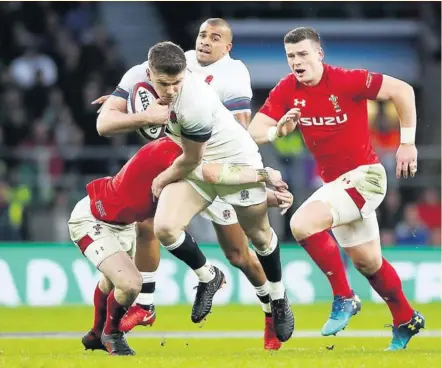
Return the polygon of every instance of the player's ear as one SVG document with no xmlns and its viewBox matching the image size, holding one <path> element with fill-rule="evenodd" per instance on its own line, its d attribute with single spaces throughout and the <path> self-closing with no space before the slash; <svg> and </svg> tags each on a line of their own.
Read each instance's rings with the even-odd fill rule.
<svg viewBox="0 0 442 368">
<path fill-rule="evenodd" d="M 320 48 L 319 46 L 318 52 L 320 61 L 322 61 L 324 58 L 324 51 L 321 46 Z"/>
<path fill-rule="evenodd" d="M 226 53 L 229 53 L 231 50 L 233 46 L 233 45 L 234 44 L 230 43 L 226 45 Z"/>
<path fill-rule="evenodd" d="M 151 77 L 151 72 L 149 68 L 148 69 L 147 67 L 146 72 L 147 77 L 150 81 Z"/>
</svg>

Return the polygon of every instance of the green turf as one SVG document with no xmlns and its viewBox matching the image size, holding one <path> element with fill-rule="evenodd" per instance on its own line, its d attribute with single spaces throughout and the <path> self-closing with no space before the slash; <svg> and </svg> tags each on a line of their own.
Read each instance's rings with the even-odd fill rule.
<svg viewBox="0 0 442 368">
<path fill-rule="evenodd" d="M 0 367 L 10 368 L 23 367 L 41 368 L 106 367 L 148 367 L 159 368 L 202 367 L 207 368 L 224 367 L 240 368 L 245 367 L 262 368 L 266 367 L 335 368 L 379 368 L 388 367 L 433 368 L 441 366 L 441 339 L 418 336 L 413 338 L 407 350 L 398 352 L 384 352 L 390 341 L 389 337 L 367 338 L 337 338 L 333 337 L 303 338 L 293 338 L 283 345 L 279 352 L 264 352 L 262 339 L 208 339 L 196 338 L 163 340 L 132 338 L 129 333 L 128 341 L 137 353 L 136 357 L 109 357 L 103 351 L 84 352 L 79 339 L 0 339 Z M 17 309 L 0 308 L 0 332 L 87 331 L 92 319 L 92 307 L 31 308 L 22 307 Z M 259 306 L 213 306 L 213 312 L 202 329 L 206 331 L 247 330 L 262 331 L 263 321 Z M 138 331 L 198 331 L 199 327 L 190 322 L 190 305 L 171 307 L 158 307 L 158 320 L 152 329 L 138 328 Z M 361 314 L 352 319 L 347 331 L 356 330 L 382 329 L 384 324 L 391 322 L 387 306 L 380 304 L 365 303 Z M 319 330 L 329 314 L 330 305 L 325 304 L 294 305 L 297 330 Z M 426 316 L 427 329 L 441 330 L 441 304 L 435 303 L 415 306 Z M 331 351 L 326 348 L 331 345 L 335 347 Z"/>
<path fill-rule="evenodd" d="M 84 306 L 73 306 L 71 307 L 54 307 L 48 308 L 38 307 L 0 308 L 0 332 L 82 331 L 90 328 L 93 317 L 92 307 Z M 261 329 L 263 322 L 262 312 L 259 306 L 234 305 L 220 306 L 214 305 L 212 311 L 203 327 L 205 331 L 214 330 L 257 330 Z M 155 330 L 162 331 L 197 331 L 199 327 L 190 321 L 191 305 L 181 305 L 179 306 L 157 306 L 157 320 L 154 326 Z M 383 304 L 364 303 L 361 312 L 351 320 L 349 328 L 361 330 L 370 329 L 380 330 L 385 324 L 391 323 L 391 317 L 387 306 Z M 296 330 L 319 330 L 329 316 L 331 304 L 317 304 L 309 305 L 293 305 L 296 321 Z M 426 318 L 426 329 L 441 329 L 441 303 L 436 303 L 416 305 L 414 307 L 423 313 Z"/>
<path fill-rule="evenodd" d="M 387 338 L 367 339 L 363 338 L 353 339 L 343 338 L 335 339 L 333 351 L 329 351 L 325 348 L 331 339 L 292 339 L 279 351 L 271 353 L 262 349 L 262 341 L 257 339 L 225 340 L 169 340 L 162 346 L 160 340 L 149 340 L 133 339 L 129 340 L 137 355 L 133 357 L 109 357 L 103 351 L 84 352 L 79 349 L 78 340 L 34 340 L 30 341 L 16 340 L 2 341 L 2 354 L 0 358 L 0 367 L 20 367 L 58 367 L 62 368 L 79 367 L 120 367 L 124 365 L 128 367 L 198 367 L 212 368 L 267 367 L 334 368 L 347 367 L 356 368 L 410 367 L 435 368 L 441 366 L 440 353 L 440 340 L 435 338 L 414 339 L 407 350 L 398 352 L 384 352 L 383 350 L 388 343 Z"/>
</svg>

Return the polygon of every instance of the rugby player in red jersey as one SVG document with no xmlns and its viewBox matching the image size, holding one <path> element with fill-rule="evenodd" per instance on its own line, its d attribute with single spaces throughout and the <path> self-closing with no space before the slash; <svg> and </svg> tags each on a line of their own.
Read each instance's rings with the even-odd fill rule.
<svg viewBox="0 0 442 368">
<path fill-rule="evenodd" d="M 152 194 L 154 179 L 171 165 L 182 152 L 181 148 L 169 138 L 161 138 L 142 147 L 123 167 L 115 176 L 96 179 L 86 186 L 87 196 L 77 203 L 68 222 L 71 239 L 85 256 L 101 271 L 102 277 L 94 292 L 94 326 L 84 337 L 82 341 L 86 349 L 99 349 L 106 350 L 113 355 L 134 355 L 119 327 L 120 321 L 127 309 L 134 301 L 141 289 L 142 278 L 132 259 L 136 238 L 135 222 L 152 218 L 155 212 L 155 205 Z M 269 168 L 256 170 L 250 167 L 213 163 L 203 163 L 200 170 L 195 170 L 195 178 L 213 184 L 222 184 L 231 185 L 258 182 L 265 182 L 280 188 L 286 188 L 286 184 L 281 180 L 280 173 Z M 275 191 L 268 196 L 268 205 L 279 206 L 284 210 L 292 201 L 291 193 Z M 196 246 L 193 250 L 192 264 L 187 264 L 198 274 L 198 270 L 207 266 L 207 259 Z"/>
<path fill-rule="evenodd" d="M 367 279 L 371 285 L 387 304 L 393 316 L 393 338 L 387 351 L 404 349 L 410 340 L 425 324 L 424 317 L 412 308 L 404 294 L 399 276 L 390 263 L 382 257 L 378 223 L 375 211 L 385 196 L 387 185 L 386 173 L 371 145 L 368 129 L 367 100 L 390 100 L 395 105 L 401 124 L 401 142 L 396 155 L 397 163 L 396 178 L 414 176 L 417 170 L 417 151 L 415 145 L 416 115 L 415 98 L 413 88 L 405 82 L 389 76 L 358 69 L 348 70 L 323 63 L 324 52 L 321 46 L 319 34 L 313 28 L 298 28 L 288 32 L 284 39 L 286 55 L 291 72 L 273 88 L 264 104 L 251 122 L 249 130 L 257 143 L 265 143 L 286 135 L 298 127 L 308 148 L 317 162 L 324 185 L 300 206 L 291 219 L 291 229 L 294 237 L 326 275 L 332 287 L 334 298 L 331 315 L 321 331 L 323 335 L 333 335 L 346 327 L 351 317 L 360 310 L 361 304 L 349 286 L 336 242 L 327 231 L 331 229 L 338 243 L 343 247 L 355 266 Z"/>
</svg>

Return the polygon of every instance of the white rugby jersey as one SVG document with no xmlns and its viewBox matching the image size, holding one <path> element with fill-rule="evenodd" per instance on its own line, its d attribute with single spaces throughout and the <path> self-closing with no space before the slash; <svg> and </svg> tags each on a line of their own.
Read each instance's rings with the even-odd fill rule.
<svg viewBox="0 0 442 368">
<path fill-rule="evenodd" d="M 251 112 L 250 103 L 253 94 L 252 93 L 250 75 L 246 66 L 242 61 L 233 59 L 228 54 L 216 62 L 206 66 L 202 66 L 198 63 L 195 50 L 190 50 L 185 53 L 187 62 L 187 66 L 191 71 L 197 75 L 214 89 L 222 103 L 234 114 L 242 112 Z"/>
<path fill-rule="evenodd" d="M 189 70 L 187 70 L 180 93 L 175 102 L 170 107 L 170 115 L 166 134 L 179 145 L 181 145 L 181 137 L 200 142 L 209 141 L 203 157 L 204 161 L 211 161 L 249 165 L 261 168 L 262 162 L 258 147 L 248 132 L 236 120 L 231 112 L 223 105 L 214 89 Z M 146 62 L 128 69 L 113 94 L 127 100 L 131 89 L 139 82 L 148 82 L 146 71 L 148 63 Z"/>
</svg>

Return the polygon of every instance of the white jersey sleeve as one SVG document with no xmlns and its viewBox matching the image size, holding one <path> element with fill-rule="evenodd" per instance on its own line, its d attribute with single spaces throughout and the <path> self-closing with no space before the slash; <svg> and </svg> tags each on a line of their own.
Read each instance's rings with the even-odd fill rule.
<svg viewBox="0 0 442 368">
<path fill-rule="evenodd" d="M 234 68 L 230 68 L 230 78 L 231 83 L 225 83 L 224 86 L 221 99 L 228 110 L 229 110 L 234 114 L 242 112 L 251 112 L 251 100 L 253 95 L 252 92 L 250 75 L 246 66 L 240 60 L 232 60 L 234 63 Z"/>
<path fill-rule="evenodd" d="M 112 94 L 112 95 L 123 98 L 123 99 L 127 100 L 131 89 L 136 84 L 140 82 L 147 81 L 147 61 L 142 64 L 136 65 L 128 70 L 123 76 L 121 80 L 116 88 Z"/>
<path fill-rule="evenodd" d="M 212 133 L 214 116 L 209 108 L 197 108 L 192 107 L 185 109 L 182 113 L 180 124 L 181 126 L 181 136 L 187 139 L 192 140 L 198 142 L 204 142 L 208 141 L 211 137 Z"/>
</svg>

